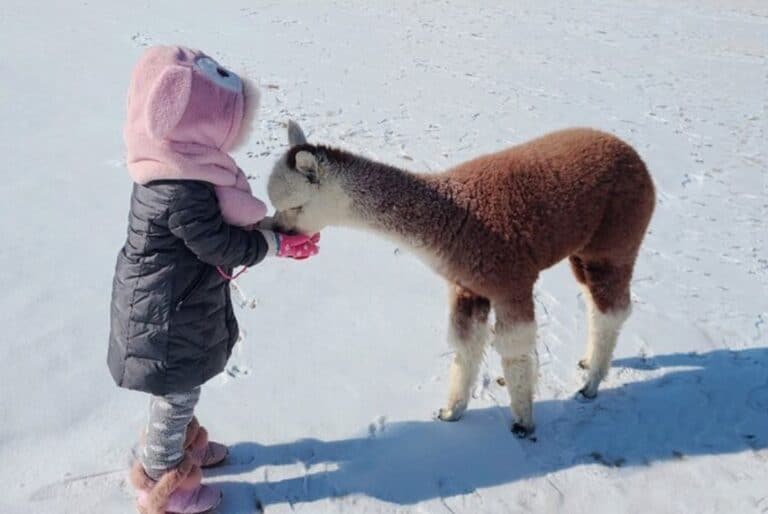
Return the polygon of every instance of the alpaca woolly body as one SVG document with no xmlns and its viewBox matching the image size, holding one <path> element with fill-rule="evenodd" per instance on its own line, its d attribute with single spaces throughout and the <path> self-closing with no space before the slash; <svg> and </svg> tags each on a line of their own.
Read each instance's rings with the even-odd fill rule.
<svg viewBox="0 0 768 514">
<path fill-rule="evenodd" d="M 376 162 L 340 150 L 308 144 L 296 125 L 289 130 L 292 147 L 276 164 L 268 183 L 269 196 L 277 210 L 275 222 L 284 229 L 311 233 L 329 225 L 346 225 L 376 231 L 405 244 L 456 287 L 454 295 L 464 295 L 464 301 L 490 301 L 497 319 L 493 345 L 501 354 L 515 413 L 522 434 L 533 430 L 529 401 L 535 379 L 535 332 L 532 290 L 540 272 L 568 257 L 577 280 L 588 288 L 596 314 L 590 316 L 589 357 L 595 366 L 585 387 L 585 396 L 592 395 L 607 369 L 617 334 L 629 308 L 629 284 L 634 263 L 655 204 L 654 186 L 643 162 L 633 148 L 614 136 L 596 130 L 579 128 L 559 131 L 497 153 L 482 156 L 438 174 L 417 174 Z M 469 395 L 454 392 L 476 378 L 477 350 L 456 351 L 460 358 L 452 364 L 451 399 L 445 410 L 453 412 Z M 454 301 L 451 326 L 472 325 L 458 344 L 475 348 L 487 316 L 462 313 Z"/>
</svg>

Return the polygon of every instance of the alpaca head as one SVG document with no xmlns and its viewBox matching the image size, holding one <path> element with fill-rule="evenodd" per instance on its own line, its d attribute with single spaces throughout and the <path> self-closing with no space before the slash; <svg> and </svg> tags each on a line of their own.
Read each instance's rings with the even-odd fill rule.
<svg viewBox="0 0 768 514">
<path fill-rule="evenodd" d="M 342 189 L 338 163 L 328 158 L 328 149 L 308 144 L 305 136 L 300 126 L 291 120 L 288 125 L 288 136 L 290 148 L 275 164 L 268 181 L 268 195 L 276 210 L 275 219 L 276 228 L 289 232 L 316 233 L 326 226 L 343 223 L 347 216 L 350 201 Z"/>
</svg>

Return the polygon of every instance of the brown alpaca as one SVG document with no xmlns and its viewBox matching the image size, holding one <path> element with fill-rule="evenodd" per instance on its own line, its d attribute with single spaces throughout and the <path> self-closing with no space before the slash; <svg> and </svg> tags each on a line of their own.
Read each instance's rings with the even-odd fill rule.
<svg viewBox="0 0 768 514">
<path fill-rule="evenodd" d="M 533 291 L 539 272 L 568 257 L 577 280 L 584 287 L 589 317 L 589 335 L 586 355 L 580 364 L 589 370 L 581 395 L 592 399 L 609 367 L 619 331 L 630 310 L 630 282 L 637 254 L 655 205 L 654 186 L 642 160 L 632 147 L 612 135 L 589 129 L 572 129 L 559 131 L 497 153 L 485 155 L 438 174 L 415 174 L 328 147 L 308 145 L 301 129 L 293 122 L 289 127 L 290 149 L 276 164 L 269 181 L 269 196 L 277 210 L 274 222 L 283 229 L 311 233 L 330 225 L 345 225 L 374 230 L 405 243 L 451 283 L 450 340 L 456 351 L 451 368 L 449 398 L 439 417 L 447 421 L 458 420 L 466 409 L 489 333 L 487 320 L 492 306 L 496 318 L 493 345 L 500 355 L 515 419 L 513 430 L 521 438 L 533 433 L 532 399 L 537 371 Z"/>
</svg>

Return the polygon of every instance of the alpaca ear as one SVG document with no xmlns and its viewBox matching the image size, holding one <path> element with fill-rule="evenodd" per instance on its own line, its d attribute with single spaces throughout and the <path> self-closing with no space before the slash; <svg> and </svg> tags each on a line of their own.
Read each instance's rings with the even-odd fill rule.
<svg viewBox="0 0 768 514">
<path fill-rule="evenodd" d="M 296 153 L 295 158 L 295 169 L 300 173 L 305 176 L 310 183 L 316 184 L 319 182 L 318 177 L 320 169 L 318 162 L 314 154 L 308 151 L 303 150 Z"/>
<path fill-rule="evenodd" d="M 172 66 L 165 70 L 157 81 L 152 87 L 146 107 L 147 127 L 149 134 L 155 138 L 163 139 L 178 125 L 185 111 L 190 98 L 192 85 L 192 72 L 190 68 L 179 66 Z"/>
<path fill-rule="evenodd" d="M 294 146 L 302 144 L 307 144 L 307 139 L 303 131 L 299 125 L 294 120 L 289 120 L 288 125 L 288 138 L 290 146 Z"/>
</svg>

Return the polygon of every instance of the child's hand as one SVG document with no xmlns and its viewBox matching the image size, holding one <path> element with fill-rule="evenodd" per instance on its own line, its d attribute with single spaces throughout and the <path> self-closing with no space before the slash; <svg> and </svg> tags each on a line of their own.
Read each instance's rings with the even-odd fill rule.
<svg viewBox="0 0 768 514">
<path fill-rule="evenodd" d="M 279 248 L 277 252 L 277 256 L 291 258 L 298 260 L 302 260 L 318 254 L 319 250 L 318 245 L 320 238 L 320 233 L 309 236 L 301 234 L 291 235 L 280 233 L 276 233 L 279 241 Z"/>
<path fill-rule="evenodd" d="M 302 260 L 315 255 L 319 252 L 317 245 L 320 239 L 320 233 L 309 236 L 301 234 L 292 235 L 277 233 L 280 242 L 277 256 L 291 258 L 298 260 Z"/>
<path fill-rule="evenodd" d="M 280 232 L 259 228 L 258 230 L 265 238 L 269 247 L 268 255 L 290 258 L 298 260 L 302 260 L 318 254 L 319 250 L 317 245 L 320 239 L 319 233 L 310 236 L 302 234 L 287 234 Z"/>
<path fill-rule="evenodd" d="M 265 216 L 263 219 L 253 226 L 254 231 L 256 229 L 270 230 L 274 231 L 276 229 L 276 225 L 274 217 L 269 216 Z"/>
</svg>

